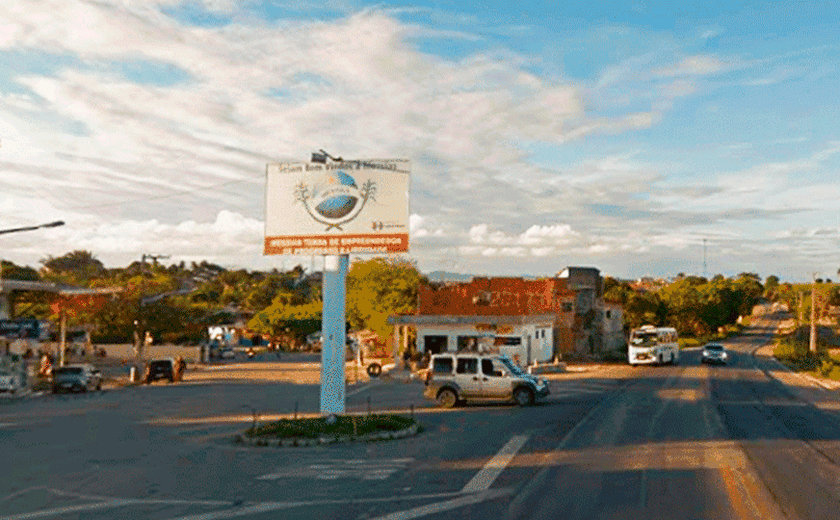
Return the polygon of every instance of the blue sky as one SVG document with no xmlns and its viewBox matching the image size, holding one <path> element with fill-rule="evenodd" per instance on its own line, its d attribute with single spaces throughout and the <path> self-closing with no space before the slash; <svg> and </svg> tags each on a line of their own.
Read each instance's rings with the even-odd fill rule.
<svg viewBox="0 0 840 520">
<path fill-rule="evenodd" d="M 568 265 L 591 265 L 620 278 L 702 273 L 704 239 L 708 275 L 751 271 L 792 281 L 808 280 L 813 272 L 839 279 L 840 213 L 840 85 L 837 2 L 480 2 L 289 2 L 214 0 L 69 0 L 47 7 L 37 0 L 12 0 L 0 6 L 0 224 L 4 229 L 62 218 L 66 227 L 3 237 L 3 258 L 33 265 L 46 256 L 87 248 L 108 265 L 125 265 L 145 253 L 169 254 L 174 261 L 209 260 L 231 267 L 263 268 L 320 265 L 320 259 L 262 256 L 265 169 L 270 160 L 305 160 L 320 147 L 343 157 L 404 157 L 412 160 L 411 255 L 425 272 L 441 269 L 487 275 L 552 275 Z"/>
</svg>

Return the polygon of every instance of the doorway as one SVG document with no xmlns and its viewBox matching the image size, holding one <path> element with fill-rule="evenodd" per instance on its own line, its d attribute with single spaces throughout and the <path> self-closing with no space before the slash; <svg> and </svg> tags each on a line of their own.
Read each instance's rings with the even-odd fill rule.
<svg viewBox="0 0 840 520">
<path fill-rule="evenodd" d="M 444 335 L 428 335 L 424 337 L 424 352 L 431 354 L 439 354 L 448 350 L 448 336 Z"/>
</svg>

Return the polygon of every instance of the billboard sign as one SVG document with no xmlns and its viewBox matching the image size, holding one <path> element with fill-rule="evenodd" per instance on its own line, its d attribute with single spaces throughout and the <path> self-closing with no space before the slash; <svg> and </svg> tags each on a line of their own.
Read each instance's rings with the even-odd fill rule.
<svg viewBox="0 0 840 520">
<path fill-rule="evenodd" d="M 325 164 L 315 163 L 271 163 L 267 165 L 266 182 L 266 214 L 264 254 L 303 255 L 335 255 L 355 253 L 391 253 L 408 251 L 410 162 L 402 159 L 371 159 L 355 161 L 342 161 Z"/>
</svg>

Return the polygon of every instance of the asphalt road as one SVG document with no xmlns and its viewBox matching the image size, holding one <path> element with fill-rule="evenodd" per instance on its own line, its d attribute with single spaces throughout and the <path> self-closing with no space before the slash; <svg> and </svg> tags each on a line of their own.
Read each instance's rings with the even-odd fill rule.
<svg viewBox="0 0 840 520">
<path fill-rule="evenodd" d="M 697 350 L 684 352 L 680 365 L 663 367 L 606 367 L 590 373 L 552 375 L 550 400 L 529 409 L 493 404 L 442 411 L 422 399 L 420 383 L 377 381 L 348 387 L 347 411 L 394 410 L 416 414 L 426 430 L 416 437 L 396 441 L 301 448 L 243 448 L 230 443 L 230 435 L 248 425 L 255 410 L 264 421 L 280 414 L 318 410 L 318 387 L 312 384 L 219 381 L 120 389 L 89 395 L 33 398 L 0 405 L 0 520 L 29 518 L 248 519 L 300 518 L 371 519 L 527 518 L 652 519 L 840 518 L 838 407 L 813 405 L 802 397 L 805 389 L 780 384 L 777 364 L 751 355 L 772 333 L 772 319 L 727 345 L 735 355 L 728 367 L 701 366 Z M 785 374 L 784 380 L 797 385 L 799 380 Z"/>
</svg>

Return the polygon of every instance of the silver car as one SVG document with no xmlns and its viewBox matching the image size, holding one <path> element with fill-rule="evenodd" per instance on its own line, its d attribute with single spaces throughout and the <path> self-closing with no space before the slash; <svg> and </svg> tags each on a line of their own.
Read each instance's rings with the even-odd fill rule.
<svg viewBox="0 0 840 520">
<path fill-rule="evenodd" d="M 94 366 L 90 364 L 74 364 L 61 367 L 53 368 L 51 388 L 53 393 L 58 393 L 63 391 L 74 392 L 85 392 L 93 390 L 101 390 L 102 382 L 102 377 L 100 371 Z"/>
<path fill-rule="evenodd" d="M 705 364 L 707 363 L 712 364 L 726 364 L 729 357 L 726 350 L 723 345 L 716 343 L 708 343 L 703 348 L 701 362 Z"/>
<path fill-rule="evenodd" d="M 512 401 L 522 406 L 532 405 L 536 399 L 549 395 L 548 381 L 544 378 L 538 378 L 526 373 L 515 363 L 504 355 L 471 353 L 434 354 L 430 360 L 429 369 L 425 383 L 424 396 L 429 399 L 437 401 L 440 406 L 447 408 L 453 407 L 460 402 L 489 400 Z"/>
</svg>

